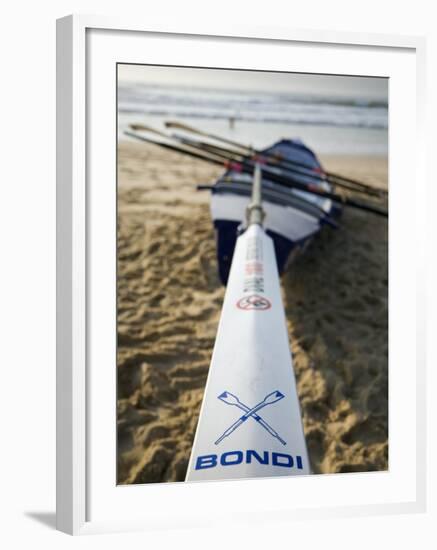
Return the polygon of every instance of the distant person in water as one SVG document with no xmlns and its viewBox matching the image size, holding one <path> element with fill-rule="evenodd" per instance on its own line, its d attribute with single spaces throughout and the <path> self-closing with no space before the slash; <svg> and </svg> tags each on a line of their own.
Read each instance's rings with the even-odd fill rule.
<svg viewBox="0 0 437 550">
<path fill-rule="evenodd" d="M 235 118 L 234 116 L 230 116 L 229 119 L 229 127 L 231 130 L 234 129 L 235 122 Z"/>
</svg>

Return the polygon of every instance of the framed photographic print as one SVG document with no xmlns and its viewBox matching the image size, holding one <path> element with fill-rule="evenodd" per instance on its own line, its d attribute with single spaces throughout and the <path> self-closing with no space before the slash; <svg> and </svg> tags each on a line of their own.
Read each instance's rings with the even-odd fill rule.
<svg viewBox="0 0 437 550">
<path fill-rule="evenodd" d="M 424 306 L 416 292 L 421 264 L 417 244 L 421 221 L 414 202 L 425 195 L 420 154 L 424 43 L 420 38 L 352 35 L 261 29 L 172 29 L 73 15 L 58 21 L 58 268 L 57 447 L 58 529 L 74 534 L 121 529 L 192 526 L 337 514 L 388 513 L 423 510 L 425 489 L 424 434 L 421 430 L 424 370 L 421 347 Z"/>
</svg>

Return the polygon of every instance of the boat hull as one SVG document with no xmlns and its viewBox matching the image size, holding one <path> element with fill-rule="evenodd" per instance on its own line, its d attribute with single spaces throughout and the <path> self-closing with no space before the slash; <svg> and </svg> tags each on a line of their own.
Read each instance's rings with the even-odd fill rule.
<svg viewBox="0 0 437 550">
<path fill-rule="evenodd" d="M 334 225 L 332 220 L 340 213 L 338 207 L 329 200 L 315 195 L 288 188 L 263 178 L 263 206 L 266 215 L 264 224 L 266 232 L 273 240 L 278 271 L 281 275 L 288 264 L 307 246 L 314 235 L 326 224 Z M 227 284 L 233 255 L 237 238 L 245 222 L 246 210 L 250 201 L 251 187 L 251 175 L 237 173 L 231 170 L 225 173 L 212 188 L 211 201 L 211 214 L 216 232 L 217 252 L 220 279 L 223 284 Z M 283 140 L 266 150 L 265 153 L 280 153 L 283 158 L 303 163 L 317 171 L 315 177 L 293 173 L 293 177 L 299 181 L 316 185 L 329 192 L 332 188 L 326 181 L 320 181 L 320 175 L 324 172 L 314 153 L 298 141 Z"/>
</svg>

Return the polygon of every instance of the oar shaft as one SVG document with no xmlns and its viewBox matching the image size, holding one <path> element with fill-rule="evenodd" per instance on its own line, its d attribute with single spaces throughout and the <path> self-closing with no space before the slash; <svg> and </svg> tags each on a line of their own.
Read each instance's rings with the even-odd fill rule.
<svg viewBox="0 0 437 550">
<path fill-rule="evenodd" d="M 168 150 L 175 152 L 184 154 L 200 160 L 222 166 L 224 165 L 223 161 L 213 158 L 210 156 L 205 154 L 201 154 L 188 149 L 161 142 L 156 141 L 137 134 L 129 131 L 125 131 L 124 134 L 131 137 L 144 142 L 156 145 Z"/>
<path fill-rule="evenodd" d="M 252 188 L 252 194 L 251 201 L 247 209 L 247 223 L 249 227 L 252 224 L 257 224 L 262 225 L 265 215 L 262 205 L 262 182 L 261 169 L 259 163 L 255 164 Z"/>
<path fill-rule="evenodd" d="M 375 206 L 364 203 L 321 189 L 313 184 L 305 184 L 278 174 L 276 174 L 267 169 L 264 169 L 264 173 L 266 178 L 274 182 L 303 191 L 320 196 L 320 197 L 332 200 L 351 207 L 360 209 L 385 217 L 388 215 L 386 211 Z M 251 173 L 251 169 L 247 162 L 242 163 L 242 172 Z"/>
<path fill-rule="evenodd" d="M 264 169 L 264 173 L 266 178 L 274 182 L 303 191 L 320 196 L 320 197 L 332 200 L 351 207 L 361 209 L 387 218 L 387 212 L 375 206 L 364 203 L 330 192 L 321 189 L 314 185 L 305 184 L 278 174 L 276 174 L 267 169 Z M 248 162 L 241 163 L 243 173 L 251 173 L 252 169 L 249 163 Z"/>
<path fill-rule="evenodd" d="M 383 189 L 376 189 L 369 185 L 363 183 L 351 178 L 347 177 L 347 178 L 337 174 L 328 171 L 324 171 L 328 179 L 332 184 L 342 186 L 346 188 L 345 184 L 349 184 L 369 193 L 379 196 L 382 194 L 387 194 L 387 191 Z"/>
<path fill-rule="evenodd" d="M 329 178 L 328 181 L 330 184 L 336 187 L 340 187 L 347 190 L 354 192 L 376 197 L 381 197 L 384 192 L 376 189 L 372 190 L 371 188 L 367 188 L 363 189 L 356 187 L 352 184 L 348 182 L 347 183 L 342 181 Z"/>
<path fill-rule="evenodd" d="M 215 444 L 218 445 L 221 441 L 227 437 L 232 433 L 247 420 L 247 418 L 249 417 L 245 418 L 242 417 L 226 430 L 222 435 L 222 436 L 215 441 Z"/>
<path fill-rule="evenodd" d="M 273 437 L 277 439 L 284 445 L 286 445 L 286 443 L 273 428 L 272 428 L 260 417 L 256 415 L 255 416 L 255 420 L 261 424 L 264 428 Z"/>
</svg>

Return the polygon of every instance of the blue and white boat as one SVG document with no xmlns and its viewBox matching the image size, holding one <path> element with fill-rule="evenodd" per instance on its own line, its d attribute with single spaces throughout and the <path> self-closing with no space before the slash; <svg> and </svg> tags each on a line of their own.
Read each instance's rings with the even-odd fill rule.
<svg viewBox="0 0 437 550">
<path fill-rule="evenodd" d="M 281 275 L 285 268 L 307 245 L 324 224 L 335 226 L 335 218 L 340 214 L 340 206 L 329 199 L 285 186 L 269 180 L 268 172 L 280 175 L 290 175 L 286 167 L 280 163 L 276 166 L 269 165 L 263 173 L 263 204 L 265 212 L 265 231 L 273 240 L 278 270 Z M 252 176 L 232 168 L 222 175 L 211 188 L 211 213 L 216 232 L 218 265 L 220 278 L 223 284 L 227 283 L 236 241 L 246 216 L 246 209 L 250 200 L 252 185 Z M 333 187 L 323 178 L 323 169 L 314 152 L 297 139 L 283 139 L 261 152 L 268 158 L 275 157 L 284 161 L 290 161 L 309 168 L 292 174 L 294 180 L 306 184 L 310 184 L 324 191 L 331 192 Z"/>
</svg>

